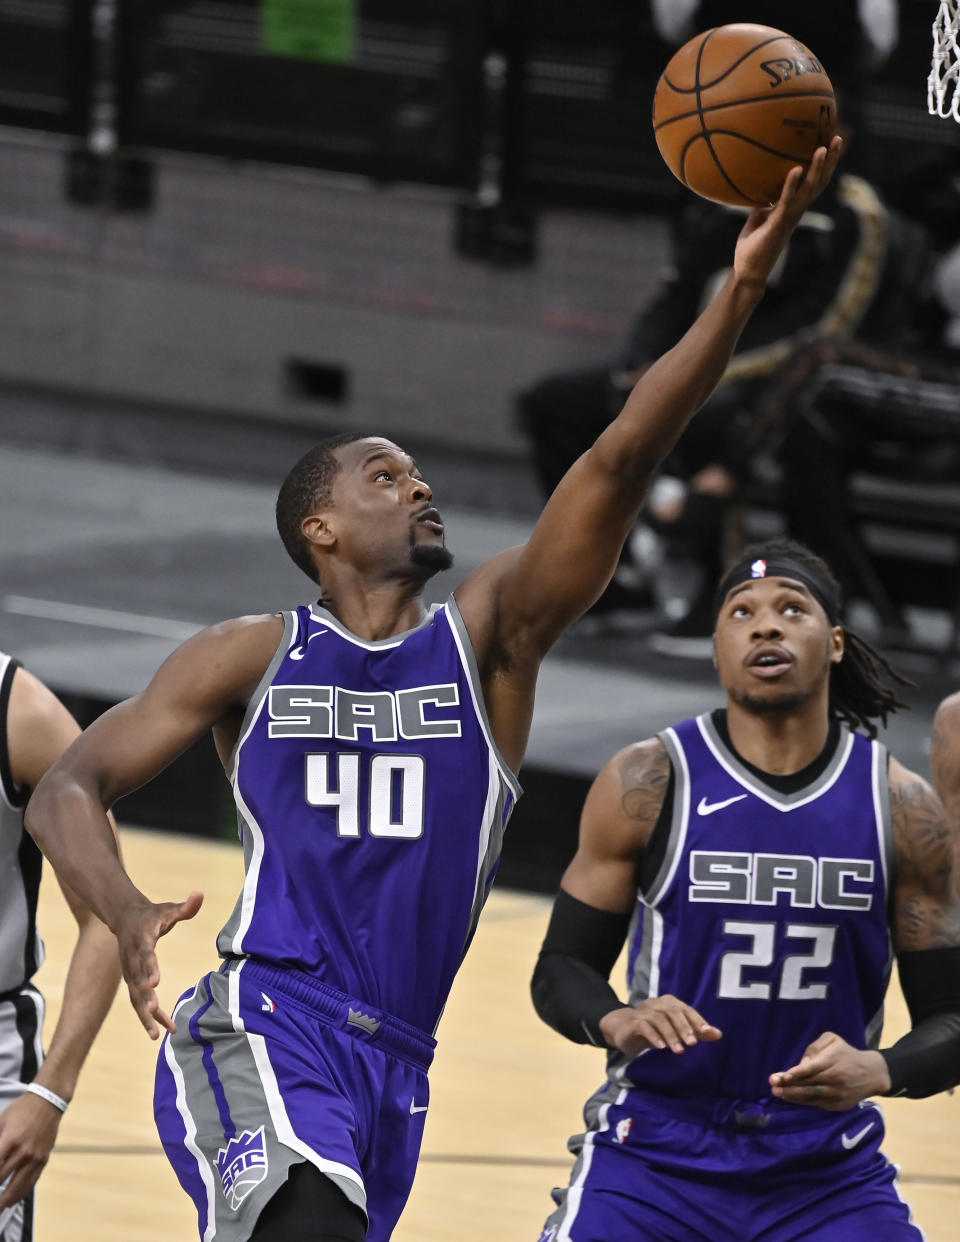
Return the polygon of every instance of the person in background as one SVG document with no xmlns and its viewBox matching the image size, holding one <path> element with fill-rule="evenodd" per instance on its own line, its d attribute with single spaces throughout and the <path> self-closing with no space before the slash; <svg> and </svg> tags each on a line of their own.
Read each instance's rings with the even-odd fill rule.
<svg viewBox="0 0 960 1242">
<path fill-rule="evenodd" d="M 77 723 L 52 692 L 8 654 L 0 653 L 0 906 L 3 912 L 0 928 L 0 1236 L 4 1242 L 32 1242 L 34 1221 L 34 1188 L 56 1142 L 60 1121 L 73 1097 L 83 1063 L 112 1003 L 121 975 L 116 943 L 110 931 L 62 880 L 61 887 L 77 924 L 78 933 L 66 978 L 59 1018 L 45 1057 L 42 1042 L 44 998 L 31 979 L 45 957 L 35 920 L 43 857 L 24 828 L 24 807 L 43 775 L 80 733 Z"/>
<path fill-rule="evenodd" d="M 694 580 L 678 616 L 662 618 L 650 639 L 657 650 L 670 654 L 704 656 L 710 653 L 712 586 L 727 554 L 728 516 L 753 463 L 755 406 L 784 362 L 810 341 L 853 339 L 877 343 L 896 341 L 907 333 L 928 290 L 929 244 L 923 228 L 888 210 L 873 187 L 861 177 L 843 172 L 801 220 L 768 283 L 763 315 L 747 325 L 718 387 L 666 460 L 612 582 L 588 614 L 593 629 L 608 629 L 629 622 L 664 601 L 654 597 L 642 549 L 659 549 L 659 560 L 693 562 Z M 670 259 L 657 292 L 640 312 L 618 357 L 605 363 L 547 376 L 517 395 L 517 420 L 528 438 L 539 479 L 546 494 L 606 423 L 643 370 L 694 319 L 724 279 L 730 246 L 743 220 L 743 212 L 693 198 L 671 224 Z"/>
</svg>

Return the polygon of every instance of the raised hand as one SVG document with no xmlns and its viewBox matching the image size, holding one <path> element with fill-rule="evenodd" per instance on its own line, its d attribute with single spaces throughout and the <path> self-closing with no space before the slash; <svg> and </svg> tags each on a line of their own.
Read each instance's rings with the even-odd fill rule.
<svg viewBox="0 0 960 1242">
<path fill-rule="evenodd" d="M 771 1074 L 769 1079 L 773 1095 L 789 1102 L 838 1111 L 850 1109 L 868 1096 L 884 1094 L 890 1087 L 890 1080 L 885 1061 L 879 1052 L 856 1049 L 834 1032 L 826 1032 L 808 1046 L 799 1062 L 789 1069 Z"/>
<path fill-rule="evenodd" d="M 113 929 L 118 941 L 122 969 L 132 1005 L 150 1038 L 156 1040 L 162 1027 L 170 1032 L 176 1031 L 175 1023 L 160 1007 L 156 991 L 160 976 L 155 950 L 156 942 L 178 923 L 194 917 L 202 905 L 203 894 L 195 890 L 182 902 L 147 903 L 128 908 L 114 922 Z"/>
<path fill-rule="evenodd" d="M 785 179 L 778 201 L 770 207 L 756 208 L 750 213 L 738 239 L 734 257 L 734 269 L 742 275 L 765 283 L 794 227 L 832 178 L 843 149 L 842 139 L 834 136 L 828 147 L 821 147 L 816 150 L 806 170 L 800 164 L 792 169 Z"/>
<path fill-rule="evenodd" d="M 673 1053 L 680 1053 L 702 1041 L 714 1041 L 721 1038 L 722 1032 L 703 1018 L 696 1010 L 673 995 L 666 994 L 642 1002 L 634 1006 L 613 1010 L 600 1020 L 599 1027 L 607 1044 L 629 1055 L 634 1055 L 649 1048 L 663 1049 L 669 1047 Z"/>
</svg>

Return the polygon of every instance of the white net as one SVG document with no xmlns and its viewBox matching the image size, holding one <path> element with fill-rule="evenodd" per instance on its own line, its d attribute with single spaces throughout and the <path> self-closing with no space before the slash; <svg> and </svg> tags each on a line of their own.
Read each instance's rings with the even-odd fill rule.
<svg viewBox="0 0 960 1242">
<path fill-rule="evenodd" d="M 953 118 L 960 123 L 960 28 L 960 11 L 957 0 L 940 0 L 939 10 L 933 28 L 933 51 L 932 66 L 928 81 L 928 107 L 930 114 Z"/>
</svg>

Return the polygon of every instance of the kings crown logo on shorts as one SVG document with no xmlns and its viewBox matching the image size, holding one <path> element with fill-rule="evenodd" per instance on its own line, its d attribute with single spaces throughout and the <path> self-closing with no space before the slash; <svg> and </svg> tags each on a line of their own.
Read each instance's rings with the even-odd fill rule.
<svg viewBox="0 0 960 1242">
<path fill-rule="evenodd" d="M 265 1144 L 264 1125 L 254 1132 L 246 1131 L 229 1141 L 227 1147 L 218 1151 L 217 1166 L 224 1194 L 230 1208 L 234 1211 L 257 1185 L 267 1177 L 268 1161 Z"/>
</svg>

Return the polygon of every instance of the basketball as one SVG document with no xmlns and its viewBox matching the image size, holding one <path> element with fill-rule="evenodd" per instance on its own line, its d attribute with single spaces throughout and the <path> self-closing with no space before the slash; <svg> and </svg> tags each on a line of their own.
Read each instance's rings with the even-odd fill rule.
<svg viewBox="0 0 960 1242">
<path fill-rule="evenodd" d="M 776 200 L 788 171 L 797 164 L 807 165 L 817 147 L 827 144 L 837 129 L 837 111 L 833 88 L 824 68 L 810 50 L 787 33 L 766 26 L 742 23 L 721 26 L 698 34 L 674 54 L 659 79 L 653 99 L 653 126 L 658 148 L 670 170 L 687 187 L 704 198 L 732 206 L 768 206 Z"/>
</svg>

